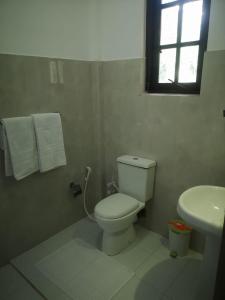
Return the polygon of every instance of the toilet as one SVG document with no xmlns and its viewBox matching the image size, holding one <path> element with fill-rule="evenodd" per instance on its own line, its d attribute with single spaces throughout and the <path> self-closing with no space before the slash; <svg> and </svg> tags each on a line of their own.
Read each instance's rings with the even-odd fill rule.
<svg viewBox="0 0 225 300">
<path fill-rule="evenodd" d="M 145 203 L 152 198 L 155 173 L 156 162 L 151 160 L 135 156 L 124 155 L 117 158 L 118 176 L 119 191 L 118 192 L 107 197 L 100 201 L 95 207 L 94 213 L 96 221 L 103 230 L 102 247 L 102 251 L 109 255 L 114 255 L 119 253 L 131 243 L 135 238 L 135 232 L 133 224 L 137 218 L 137 213 L 145 207 Z"/>
</svg>

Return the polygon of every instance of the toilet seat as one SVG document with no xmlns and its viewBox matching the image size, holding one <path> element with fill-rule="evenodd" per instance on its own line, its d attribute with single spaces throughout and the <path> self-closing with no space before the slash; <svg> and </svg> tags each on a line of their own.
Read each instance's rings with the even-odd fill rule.
<svg viewBox="0 0 225 300">
<path fill-rule="evenodd" d="M 132 212 L 136 210 L 139 206 L 139 201 L 136 200 L 136 199 L 124 194 L 120 193 L 116 193 L 105 198 L 98 203 L 95 208 L 95 213 L 98 217 L 106 219 L 117 219 L 127 215 Z"/>
</svg>

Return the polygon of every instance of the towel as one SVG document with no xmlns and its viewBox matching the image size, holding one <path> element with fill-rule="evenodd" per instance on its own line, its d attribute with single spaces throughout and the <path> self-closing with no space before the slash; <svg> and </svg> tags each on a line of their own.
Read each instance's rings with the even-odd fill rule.
<svg viewBox="0 0 225 300">
<path fill-rule="evenodd" d="M 0 124 L 0 149 L 4 151 L 4 160 L 5 172 L 6 176 L 12 176 L 13 174 L 11 162 L 9 152 L 8 141 L 7 143 L 5 128 L 3 125 L 2 121 Z"/>
<path fill-rule="evenodd" d="M 4 151 L 4 145 L 3 142 L 4 144 L 3 139 L 3 125 L 1 121 L 0 122 L 0 149 Z"/>
<path fill-rule="evenodd" d="M 12 165 L 10 157 L 9 147 L 7 139 L 6 134 L 5 126 L 2 125 L 2 149 L 4 152 L 4 159 L 5 171 L 5 175 L 8 176 L 13 176 L 13 172 Z"/>
<path fill-rule="evenodd" d="M 40 172 L 45 172 L 58 167 L 66 165 L 66 159 L 63 138 L 63 134 L 61 120 L 59 113 L 47 113 L 45 114 L 36 114 L 32 115 L 36 135 L 37 143 L 39 164 Z"/>
<path fill-rule="evenodd" d="M 31 117 L 18 117 L 16 118 L 10 118 L 2 119 L 3 129 L 3 143 L 5 158 L 5 168 L 6 176 L 14 176 L 16 180 L 20 180 L 35 172 L 39 170 L 38 161 L 37 147 L 36 145 L 35 134 L 32 119 Z"/>
</svg>

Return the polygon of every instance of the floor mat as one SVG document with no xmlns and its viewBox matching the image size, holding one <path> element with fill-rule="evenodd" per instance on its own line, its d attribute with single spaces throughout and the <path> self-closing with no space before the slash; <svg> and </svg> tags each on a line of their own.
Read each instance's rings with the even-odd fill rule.
<svg viewBox="0 0 225 300">
<path fill-rule="evenodd" d="M 78 300 L 110 300 L 116 292 L 134 275 L 134 273 L 121 264 L 85 242 L 79 239 L 72 239 L 52 253 L 38 261 L 34 266 L 41 274 L 64 292 L 71 299 Z M 46 284 L 41 287 L 39 283 L 39 288 L 43 294 L 45 294 Z M 35 286 L 35 278 L 32 278 L 32 282 Z M 54 300 L 56 299 L 50 298 L 47 292 L 49 300 Z"/>
</svg>

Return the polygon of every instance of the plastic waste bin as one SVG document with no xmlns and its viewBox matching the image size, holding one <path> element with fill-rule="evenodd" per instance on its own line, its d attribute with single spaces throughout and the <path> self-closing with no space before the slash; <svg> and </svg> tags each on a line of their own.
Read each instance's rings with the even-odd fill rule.
<svg viewBox="0 0 225 300">
<path fill-rule="evenodd" d="M 179 256 L 183 256 L 187 255 L 189 246 L 190 238 L 190 236 L 192 229 L 191 227 L 187 225 L 181 220 L 172 220 L 168 223 L 169 227 L 169 247 L 171 255 L 171 256 L 176 257 L 177 255 Z"/>
</svg>

